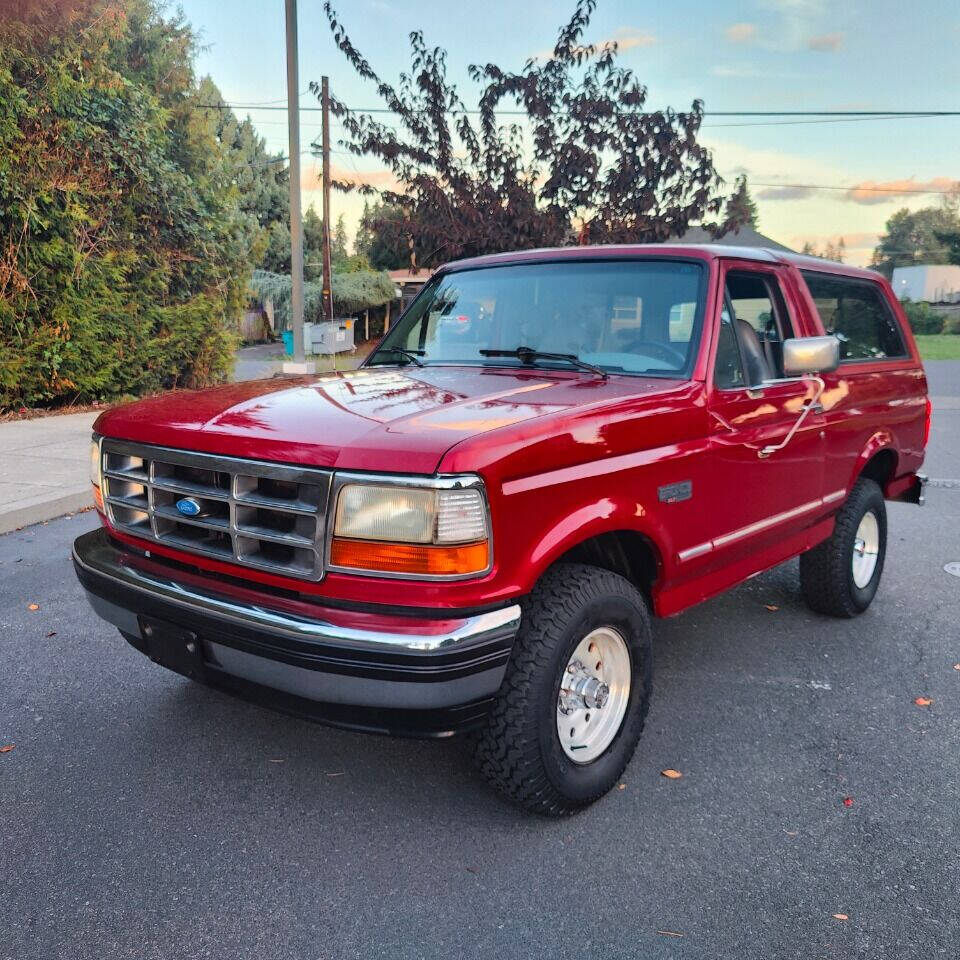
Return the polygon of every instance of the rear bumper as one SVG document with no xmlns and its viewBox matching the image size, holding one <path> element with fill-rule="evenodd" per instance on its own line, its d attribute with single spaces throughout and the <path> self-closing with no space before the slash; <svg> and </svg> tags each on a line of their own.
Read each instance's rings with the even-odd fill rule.
<svg viewBox="0 0 960 960">
<path fill-rule="evenodd" d="M 928 482 L 928 476 L 922 473 L 913 473 L 898 478 L 890 482 L 885 491 L 885 497 L 891 500 L 910 503 L 922 506 L 925 502 L 925 489 Z"/>
<path fill-rule="evenodd" d="M 296 596 L 274 596 L 181 570 L 119 545 L 102 528 L 77 538 L 73 553 L 76 572 L 96 613 L 118 628 L 132 645 L 158 662 L 213 686 L 278 709 L 336 725 L 407 735 L 443 736 L 481 722 L 501 682 L 521 617 L 518 604 L 463 617 L 453 612 L 429 618 L 350 612 L 323 607 Z"/>
</svg>

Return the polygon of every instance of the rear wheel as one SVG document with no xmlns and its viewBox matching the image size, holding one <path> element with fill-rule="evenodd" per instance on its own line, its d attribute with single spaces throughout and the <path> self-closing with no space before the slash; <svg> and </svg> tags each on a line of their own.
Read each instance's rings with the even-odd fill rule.
<svg viewBox="0 0 960 960">
<path fill-rule="evenodd" d="M 817 613 L 846 618 L 855 616 L 867 609 L 877 592 L 885 558 L 887 525 L 884 497 L 876 481 L 861 477 L 857 482 L 837 516 L 833 535 L 822 543 L 800 556 L 801 588 L 806 604 Z"/>
<path fill-rule="evenodd" d="M 481 772 L 497 789 L 529 811 L 555 816 L 571 813 L 597 800 L 615 785 L 632 756 L 641 733 L 649 704 L 652 671 L 650 618 L 644 596 L 625 579 L 606 570 L 580 564 L 559 564 L 546 573 L 525 603 L 521 625 L 504 681 L 475 747 L 475 759 Z"/>
</svg>

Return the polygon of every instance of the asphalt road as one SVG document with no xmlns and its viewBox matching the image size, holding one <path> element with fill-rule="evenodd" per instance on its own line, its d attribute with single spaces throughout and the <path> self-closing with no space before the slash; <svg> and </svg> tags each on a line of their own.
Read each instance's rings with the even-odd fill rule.
<svg viewBox="0 0 960 960">
<path fill-rule="evenodd" d="M 795 561 L 657 627 L 655 698 L 645 736 L 620 789 L 575 818 L 557 822 L 521 815 L 488 790 L 473 771 L 461 742 L 403 742 L 324 729 L 231 700 L 155 667 L 94 617 L 82 598 L 67 556 L 71 540 L 96 522 L 88 513 L 0 537 L 0 744 L 16 744 L 0 761 L 0 959 L 138 960 L 516 957 L 747 958 L 955 958 L 960 952 L 960 717 L 960 580 L 945 573 L 943 564 L 960 558 L 960 486 L 931 489 L 927 508 L 891 504 L 889 562 L 874 606 L 856 622 L 833 621 L 807 613 L 797 594 Z M 930 457 L 940 479 L 960 478 L 960 402 L 938 406 Z M 932 385 L 938 397 L 960 397 L 960 379 L 948 370 Z M 658 775 L 667 766 L 683 771 L 680 781 Z"/>
</svg>

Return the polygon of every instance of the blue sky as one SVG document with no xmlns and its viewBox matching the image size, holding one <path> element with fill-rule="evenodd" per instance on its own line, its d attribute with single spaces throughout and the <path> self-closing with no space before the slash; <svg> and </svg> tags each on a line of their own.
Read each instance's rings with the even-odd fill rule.
<svg viewBox="0 0 960 960">
<path fill-rule="evenodd" d="M 632 68 L 649 87 L 651 105 L 685 108 L 695 96 L 705 100 L 706 110 L 947 110 L 960 108 L 960 6 L 950 0 L 924 0 L 920 5 L 891 0 L 740 0 L 736 2 L 599 0 L 586 41 L 619 40 L 621 64 Z M 844 237 L 854 262 L 865 262 L 887 218 L 902 205 L 914 208 L 939 201 L 936 195 L 807 190 L 759 186 L 765 184 L 883 185 L 887 190 L 942 190 L 960 178 L 960 117 L 769 125 L 760 119 L 706 118 L 702 135 L 724 177 L 747 171 L 759 204 L 761 230 L 790 246 Z M 450 70 L 468 104 L 473 100 L 465 66 L 479 61 L 518 69 L 525 58 L 552 48 L 558 26 L 568 17 L 573 3 L 503 0 L 458 5 L 446 0 L 342 0 L 336 5 L 352 39 L 380 74 L 391 81 L 408 65 L 407 33 L 422 28 L 428 43 L 448 49 Z M 211 74 L 229 102 L 262 102 L 286 97 L 283 0 L 184 0 L 182 9 L 205 43 L 197 68 Z M 332 41 L 319 0 L 300 0 L 300 87 L 326 73 L 337 96 L 352 106 L 379 106 L 373 90 L 357 78 Z M 247 110 L 272 148 L 286 150 L 285 113 Z M 377 182 L 376 164 L 338 154 L 334 166 Z M 320 202 L 316 172 L 306 157 L 304 202 Z M 355 222 L 360 201 L 333 194 L 334 211 Z M 319 134 L 319 114 L 302 114 L 304 148 Z M 311 94 L 303 95 L 301 106 L 317 105 Z"/>
</svg>

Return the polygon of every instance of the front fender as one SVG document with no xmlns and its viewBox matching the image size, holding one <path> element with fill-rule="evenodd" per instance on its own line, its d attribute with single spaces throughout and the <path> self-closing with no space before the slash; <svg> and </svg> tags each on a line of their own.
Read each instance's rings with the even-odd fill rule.
<svg viewBox="0 0 960 960">
<path fill-rule="evenodd" d="M 539 540 L 530 557 L 531 586 L 557 560 L 576 546 L 599 535 L 608 533 L 629 532 L 641 535 L 648 541 L 658 556 L 660 564 L 674 553 L 671 535 L 657 517 L 637 501 L 603 497 L 593 502 L 582 505 L 557 520 L 548 527 Z"/>
</svg>

